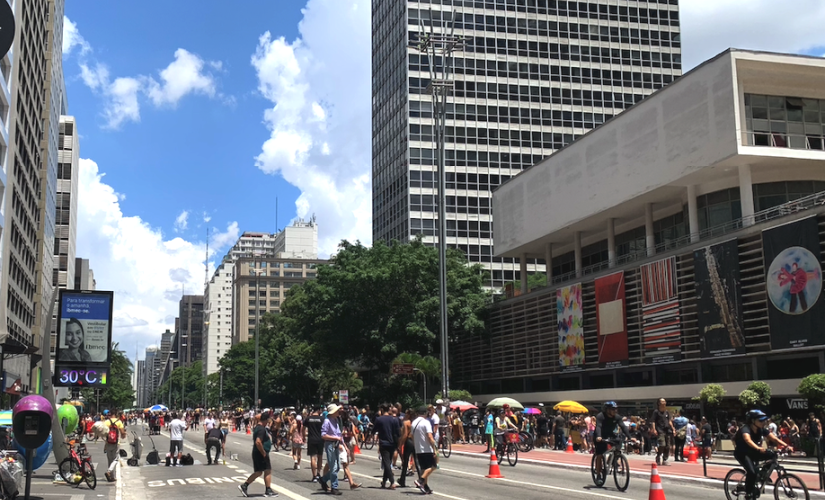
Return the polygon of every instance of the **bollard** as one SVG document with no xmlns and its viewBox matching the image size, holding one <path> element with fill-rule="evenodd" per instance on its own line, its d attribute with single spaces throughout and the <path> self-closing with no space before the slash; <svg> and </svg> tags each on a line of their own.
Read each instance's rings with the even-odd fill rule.
<svg viewBox="0 0 825 500">
<path fill-rule="evenodd" d="M 706 455 L 704 452 L 704 447 L 703 450 L 702 455 L 703 473 L 704 477 L 707 477 L 707 468 Z"/>
<path fill-rule="evenodd" d="M 815 442 L 815 448 L 817 459 L 819 476 L 820 486 L 821 490 L 825 491 L 825 467 L 823 463 L 823 455 L 821 447 L 821 438 Z"/>
</svg>

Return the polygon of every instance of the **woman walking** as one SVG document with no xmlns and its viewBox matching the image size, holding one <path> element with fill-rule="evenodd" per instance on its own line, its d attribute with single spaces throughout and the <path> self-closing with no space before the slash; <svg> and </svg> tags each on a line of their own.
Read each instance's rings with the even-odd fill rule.
<svg viewBox="0 0 825 500">
<path fill-rule="evenodd" d="M 302 450 L 304 445 L 303 432 L 303 420 L 301 415 L 297 415 L 293 421 L 290 428 L 291 450 L 294 463 L 293 470 L 300 470 L 300 465 L 302 458 Z"/>
</svg>

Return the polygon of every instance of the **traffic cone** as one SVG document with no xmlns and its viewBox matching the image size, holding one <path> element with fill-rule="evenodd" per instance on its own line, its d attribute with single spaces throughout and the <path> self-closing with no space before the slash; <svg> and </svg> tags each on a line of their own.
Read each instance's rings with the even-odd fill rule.
<svg viewBox="0 0 825 500">
<path fill-rule="evenodd" d="M 358 446 L 357 442 L 354 444 L 353 455 L 357 455 L 362 454 L 360 449 Z"/>
<path fill-rule="evenodd" d="M 666 500 L 661 481 L 656 464 L 654 462 L 652 465 L 650 485 L 649 496 L 649 500 Z"/>
<path fill-rule="evenodd" d="M 698 452 L 696 448 L 691 444 L 691 447 L 689 448 L 688 455 L 687 463 L 698 463 L 697 458 Z"/>
<path fill-rule="evenodd" d="M 570 437 L 568 437 L 567 447 L 565 451 L 565 453 L 575 453 L 573 447 L 572 438 Z"/>
<path fill-rule="evenodd" d="M 504 478 L 500 471 L 498 463 L 494 452 L 491 452 L 490 459 L 489 469 L 489 473 L 484 477 L 491 478 Z"/>
<path fill-rule="evenodd" d="M 247 426 L 246 429 L 246 434 L 249 435 L 251 434 L 251 431 L 249 426 Z"/>
</svg>

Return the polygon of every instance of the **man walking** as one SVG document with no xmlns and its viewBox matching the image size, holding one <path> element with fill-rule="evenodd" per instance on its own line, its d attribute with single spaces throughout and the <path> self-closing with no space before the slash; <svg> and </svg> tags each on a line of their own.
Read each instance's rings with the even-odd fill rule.
<svg viewBox="0 0 825 500">
<path fill-rule="evenodd" d="M 320 408 L 314 407 L 312 413 L 307 418 L 304 425 L 305 431 L 304 439 L 307 444 L 307 454 L 310 460 L 312 475 L 312 482 L 318 482 L 321 475 L 323 464 L 324 440 L 323 441 L 321 430 L 325 419 L 320 415 Z"/>
<path fill-rule="evenodd" d="M 263 496 L 268 497 L 276 497 L 279 495 L 271 489 L 271 475 L 272 469 L 270 461 L 269 453 L 271 449 L 272 443 L 267 429 L 270 423 L 271 414 L 267 411 L 261 414 L 258 424 L 254 429 L 253 436 L 253 448 L 252 452 L 253 472 L 246 481 L 238 486 L 244 497 L 248 497 L 248 488 L 256 479 L 262 475 L 264 476 L 265 492 Z"/>
<path fill-rule="evenodd" d="M 666 406 L 666 401 L 663 397 L 658 400 L 658 407 L 653 412 L 651 420 L 652 420 L 651 436 L 657 439 L 658 444 L 657 448 L 656 463 L 664 466 L 668 465 L 669 450 L 673 443 L 674 430 L 671 415 Z"/>
<path fill-rule="evenodd" d="M 324 441 L 324 446 L 327 463 L 329 471 L 319 479 L 323 492 L 329 492 L 334 495 L 343 495 L 338 488 L 338 476 L 340 452 L 340 447 L 345 446 L 338 417 L 341 411 L 341 406 L 334 404 L 330 404 L 327 408 L 327 417 L 322 426 L 321 434 Z"/>
<path fill-rule="evenodd" d="M 384 411 L 382 416 L 378 417 L 374 425 L 379 438 L 379 451 L 383 473 L 381 488 L 385 488 L 385 482 L 390 489 L 395 489 L 395 480 L 392 469 L 392 460 L 394 452 L 397 450 L 397 445 L 400 432 L 400 425 L 398 419 L 389 412 L 388 406 L 382 406 Z"/>
<path fill-rule="evenodd" d="M 561 412 L 557 412 L 557 416 L 553 419 L 554 450 L 560 450 L 564 451 L 566 448 L 566 443 L 564 439 L 565 420 Z"/>
<path fill-rule="evenodd" d="M 108 470 L 105 474 L 106 479 L 110 482 L 116 481 L 116 467 L 118 463 L 119 443 L 119 438 L 126 438 L 126 433 L 125 428 L 122 422 L 119 418 L 110 415 L 104 422 L 108 430 L 106 442 L 104 448 L 109 464 Z M 104 413 L 108 414 L 108 410 Z"/>
<path fill-rule="evenodd" d="M 430 476 L 436 468 L 438 460 L 436 443 L 433 434 L 433 428 L 429 419 L 427 418 L 428 408 L 421 406 L 418 411 L 418 417 L 412 424 L 413 441 L 420 474 L 420 480 L 416 480 L 414 483 L 423 494 L 432 494 L 432 491 L 428 484 L 428 480 Z"/>
<path fill-rule="evenodd" d="M 173 466 L 183 466 L 177 462 L 182 458 L 183 439 L 184 433 L 189 428 L 184 421 L 178 418 L 178 414 L 173 412 L 171 415 L 172 419 L 169 425 L 170 441 L 170 454 Z M 170 466 L 169 462 L 167 462 L 166 466 Z"/>
<path fill-rule="evenodd" d="M 214 464 L 218 464 L 222 448 L 225 443 L 225 434 L 223 434 L 219 428 L 213 426 L 206 434 L 205 438 L 206 444 L 206 453 L 208 461 L 208 465 L 212 465 L 213 461 L 211 453 L 213 447 L 215 450 Z"/>
</svg>

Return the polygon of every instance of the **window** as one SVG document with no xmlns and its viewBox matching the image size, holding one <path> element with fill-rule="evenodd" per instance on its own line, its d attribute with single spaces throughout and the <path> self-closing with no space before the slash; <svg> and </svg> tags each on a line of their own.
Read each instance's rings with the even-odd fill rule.
<svg viewBox="0 0 825 500">
<path fill-rule="evenodd" d="M 821 150 L 825 149 L 825 140 L 823 140 L 823 126 L 825 122 L 825 100 L 802 98 L 745 94 L 746 118 L 746 133 L 745 144 L 751 146 L 777 147 L 798 149 Z"/>
<path fill-rule="evenodd" d="M 741 209 L 739 187 L 729 189 L 707 194 L 697 197 L 697 204 L 700 230 L 716 227 L 741 218 Z"/>
<path fill-rule="evenodd" d="M 779 182 L 759 184 L 755 184 L 753 187 L 755 207 L 756 211 L 766 210 L 777 206 L 806 196 L 825 191 L 825 182 L 819 181 L 788 181 L 786 182 Z"/>
</svg>

